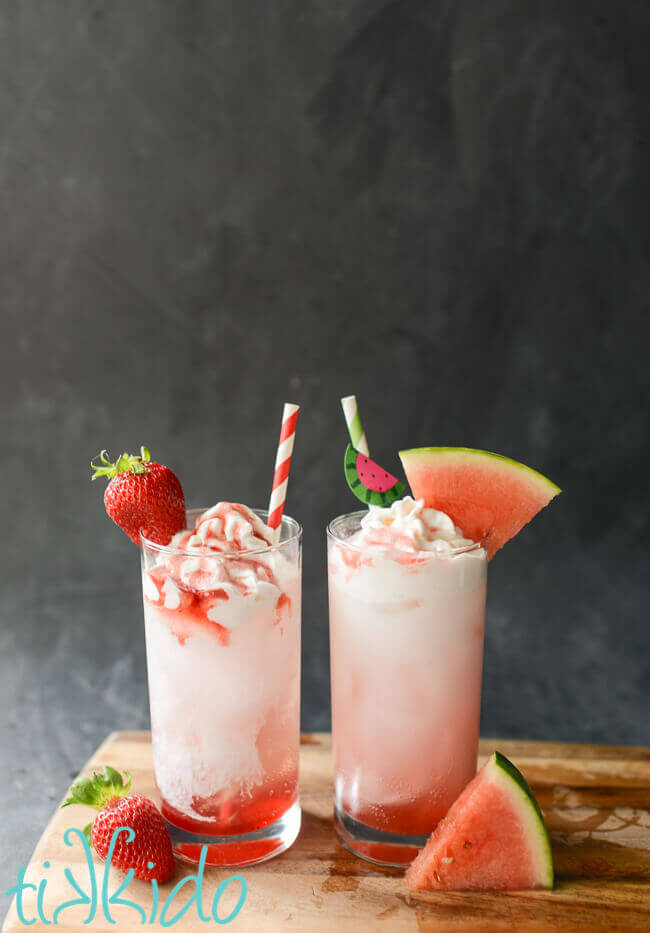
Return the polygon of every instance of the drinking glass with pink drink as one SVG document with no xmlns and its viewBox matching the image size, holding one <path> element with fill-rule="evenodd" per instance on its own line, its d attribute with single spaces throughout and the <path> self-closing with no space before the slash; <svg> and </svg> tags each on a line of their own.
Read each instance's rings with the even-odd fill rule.
<svg viewBox="0 0 650 933">
<path fill-rule="evenodd" d="M 406 866 L 475 772 L 478 750 L 487 558 L 481 546 L 462 537 L 448 517 L 406 497 L 387 508 L 371 506 L 369 511 L 340 516 L 328 525 L 328 541 L 333 748 L 335 780 L 335 826 L 341 841 L 357 855 L 381 864 Z"/>
<path fill-rule="evenodd" d="M 265 521 L 267 514 L 236 503 L 220 503 L 208 511 L 194 510 L 187 512 L 188 529 L 177 534 L 167 547 L 142 539 L 142 574 L 154 769 L 163 811 L 177 856 L 197 861 L 202 845 L 207 845 L 207 865 L 243 865 L 261 861 L 286 849 L 296 838 L 300 824 L 298 781 L 300 666 L 301 526 L 285 515 L 277 541 Z"/>
</svg>

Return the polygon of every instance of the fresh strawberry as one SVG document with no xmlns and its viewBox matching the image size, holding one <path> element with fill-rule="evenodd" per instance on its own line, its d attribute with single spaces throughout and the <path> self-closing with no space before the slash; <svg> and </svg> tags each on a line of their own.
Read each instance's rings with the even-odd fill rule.
<svg viewBox="0 0 650 933">
<path fill-rule="evenodd" d="M 91 464 L 94 471 L 93 480 L 100 476 L 107 476 L 110 481 L 104 493 L 104 501 L 107 514 L 136 544 L 140 545 L 140 530 L 148 540 L 165 546 L 177 532 L 185 528 L 185 505 L 182 487 L 176 475 L 164 465 L 151 461 L 148 449 L 142 446 L 140 456 L 123 453 L 115 463 L 110 462 L 106 451 L 100 452 L 100 465 Z"/>
<path fill-rule="evenodd" d="M 135 794 L 129 794 L 132 779 L 126 771 L 124 776 L 107 764 L 103 773 L 94 773 L 92 779 L 80 778 L 72 784 L 69 796 L 62 805 L 83 804 L 97 809 L 99 813 L 84 831 L 101 859 L 106 860 L 113 832 L 120 827 L 132 829 L 136 836 L 128 842 L 129 833 L 123 832 L 117 836 L 111 861 L 112 865 L 125 873 L 132 869 L 136 878 L 149 882 L 155 878 L 160 884 L 172 878 L 175 869 L 171 841 L 163 817 L 151 799 Z"/>
</svg>

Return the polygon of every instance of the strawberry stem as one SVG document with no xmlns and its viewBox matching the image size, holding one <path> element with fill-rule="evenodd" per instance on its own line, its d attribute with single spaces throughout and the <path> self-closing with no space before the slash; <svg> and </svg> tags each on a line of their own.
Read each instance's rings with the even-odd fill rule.
<svg viewBox="0 0 650 933">
<path fill-rule="evenodd" d="M 107 764 L 102 773 L 94 772 L 92 779 L 82 777 L 76 780 L 70 788 L 69 797 L 62 803 L 61 808 L 74 804 L 86 805 L 99 810 L 116 797 L 124 797 L 129 793 L 131 785 L 131 776 L 127 771 L 122 774 Z"/>
<path fill-rule="evenodd" d="M 151 459 L 149 450 L 145 446 L 141 446 L 140 455 L 130 455 L 125 451 L 114 463 L 110 461 L 106 450 L 102 450 L 99 455 L 100 464 L 96 464 L 91 460 L 91 467 L 94 472 L 91 478 L 95 479 L 101 476 L 105 476 L 110 479 L 122 472 L 126 472 L 130 471 L 136 474 L 140 474 L 146 472 L 146 465 Z"/>
</svg>

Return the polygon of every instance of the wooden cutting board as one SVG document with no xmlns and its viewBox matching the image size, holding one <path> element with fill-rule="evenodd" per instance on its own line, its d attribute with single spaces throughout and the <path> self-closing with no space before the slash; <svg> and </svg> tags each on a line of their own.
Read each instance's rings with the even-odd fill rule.
<svg viewBox="0 0 650 933">
<path fill-rule="evenodd" d="M 332 784 L 331 737 L 327 734 L 303 735 L 301 754 L 301 798 L 304 820 L 299 838 L 288 852 L 263 864 L 240 870 L 247 883 L 246 901 L 229 929 L 259 933 L 287 928 L 303 931 L 356 930 L 499 930 L 532 931 L 553 929 L 620 930 L 650 931 L 650 748 L 593 746 L 532 742 L 481 740 L 481 761 L 496 747 L 511 758 L 529 780 L 542 807 L 552 839 L 558 884 L 553 892 L 408 894 L 401 871 L 377 868 L 353 857 L 337 843 L 332 826 Z M 87 822 L 80 808 L 73 807 L 56 811 L 36 848 L 25 876 L 36 884 L 47 878 L 43 900 L 45 917 L 51 918 L 54 907 L 76 896 L 62 874 L 67 866 L 83 888 L 88 873 L 78 841 L 72 849 L 63 845 L 64 830 Z M 149 732 L 112 733 L 80 772 L 86 775 L 107 763 L 132 772 L 135 791 L 155 797 Z M 58 930 L 142 930 L 140 918 L 131 907 L 113 907 L 115 926 L 109 925 L 100 907 L 92 924 L 82 925 L 89 907 L 69 908 L 58 918 Z M 235 871 L 208 869 L 204 879 L 203 900 L 208 916 L 217 885 Z M 152 909 L 152 888 L 134 880 L 123 896 L 144 906 L 148 919 Z M 172 926 L 180 930 L 218 929 L 216 922 L 202 922 L 193 907 Z M 226 918 L 240 895 L 235 882 L 226 889 L 218 910 Z M 13 904 L 5 922 L 4 931 L 25 931 Z M 25 901 L 25 919 L 36 916 L 34 892 Z M 123 876 L 111 869 L 110 890 L 115 890 Z M 175 881 L 192 872 L 190 866 L 179 866 Z M 185 902 L 180 892 L 168 917 Z M 161 886 L 161 906 L 172 885 Z M 98 884 L 101 888 L 103 866 L 97 862 Z M 46 929 L 40 921 L 31 926 L 32 932 Z"/>
</svg>

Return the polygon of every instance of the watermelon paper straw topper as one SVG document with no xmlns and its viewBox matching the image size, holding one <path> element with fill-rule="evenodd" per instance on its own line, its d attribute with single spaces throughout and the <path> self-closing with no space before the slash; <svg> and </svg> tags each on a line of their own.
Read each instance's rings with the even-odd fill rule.
<svg viewBox="0 0 650 933">
<path fill-rule="evenodd" d="M 404 494 L 405 486 L 394 476 L 370 459 L 368 445 L 359 414 L 356 397 L 354 395 L 340 398 L 351 442 L 346 449 L 344 461 L 344 468 L 346 479 L 351 490 L 357 498 L 365 504 L 387 507 Z"/>
<path fill-rule="evenodd" d="M 268 525 L 273 529 L 274 537 L 274 544 L 278 543 L 287 490 L 292 453 L 294 444 L 297 418 L 299 406 L 292 403 L 284 403 L 282 423 L 278 445 L 271 493 L 268 511 Z"/>
</svg>

